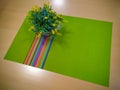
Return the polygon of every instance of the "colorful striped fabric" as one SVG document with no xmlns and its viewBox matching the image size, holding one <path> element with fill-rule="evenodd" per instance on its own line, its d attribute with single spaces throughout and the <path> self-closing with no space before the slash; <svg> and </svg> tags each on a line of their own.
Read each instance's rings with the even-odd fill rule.
<svg viewBox="0 0 120 90">
<path fill-rule="evenodd" d="M 52 42 L 54 38 L 54 35 L 50 36 L 42 36 L 38 37 L 36 36 L 34 40 L 28 53 L 25 59 L 24 64 L 29 65 L 40 68 L 43 68 L 48 55 Z"/>
</svg>

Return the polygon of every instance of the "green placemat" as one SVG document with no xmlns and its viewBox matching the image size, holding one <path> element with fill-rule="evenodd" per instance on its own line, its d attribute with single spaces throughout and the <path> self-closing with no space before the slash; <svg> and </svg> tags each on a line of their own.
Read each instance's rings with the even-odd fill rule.
<svg viewBox="0 0 120 90">
<path fill-rule="evenodd" d="M 64 24 L 62 30 L 62 36 L 56 36 L 53 42 L 48 56 L 45 64 L 44 69 L 65 75 L 84 80 L 98 84 L 106 86 L 109 86 L 110 63 L 110 55 L 111 41 L 112 27 L 112 23 L 103 21 L 89 19 L 73 17 L 69 16 L 64 16 L 64 20 L 65 19 L 69 22 L 65 23 Z M 5 59 L 21 63 L 23 63 L 31 45 L 33 41 L 34 37 L 34 33 L 28 30 L 31 25 L 30 24 L 28 20 L 28 16 L 27 16 L 22 25 L 16 36 L 11 45 L 6 55 L 5 54 Z"/>
</svg>

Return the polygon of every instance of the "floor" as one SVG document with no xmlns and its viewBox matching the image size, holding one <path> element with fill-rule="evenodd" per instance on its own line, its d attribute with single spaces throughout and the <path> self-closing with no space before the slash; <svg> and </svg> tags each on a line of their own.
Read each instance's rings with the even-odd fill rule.
<svg viewBox="0 0 120 90">
<path fill-rule="evenodd" d="M 108 21 L 113 22 L 112 40 L 111 57 L 110 78 L 110 86 L 106 87 L 88 82 L 76 79 L 62 75 L 43 70 L 32 67 L 25 65 L 9 61 L 3 60 L 4 56 L 13 40 L 21 25 L 27 13 L 32 6 L 36 4 L 42 6 L 43 2 L 43 0 L 8 0 L 0 0 L 0 90 L 120 90 L 120 62 L 120 11 L 120 0 L 50 0 L 53 6 L 54 10 L 65 15 L 75 16 L 79 17 Z"/>
</svg>

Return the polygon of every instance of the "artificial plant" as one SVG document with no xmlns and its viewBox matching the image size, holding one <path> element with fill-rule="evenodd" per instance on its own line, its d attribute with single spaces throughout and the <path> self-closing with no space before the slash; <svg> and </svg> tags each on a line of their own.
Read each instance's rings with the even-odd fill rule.
<svg viewBox="0 0 120 90">
<path fill-rule="evenodd" d="M 59 31 L 61 27 L 61 23 L 65 22 L 64 21 L 64 20 L 61 14 L 57 14 L 52 8 L 51 4 L 48 2 L 49 3 L 45 2 L 43 6 L 44 7 L 39 7 L 37 6 L 33 7 L 31 11 L 30 12 L 30 22 L 32 25 L 30 29 L 38 35 L 41 34 L 46 35 L 50 35 L 48 36 L 55 34 L 60 34 Z"/>
</svg>

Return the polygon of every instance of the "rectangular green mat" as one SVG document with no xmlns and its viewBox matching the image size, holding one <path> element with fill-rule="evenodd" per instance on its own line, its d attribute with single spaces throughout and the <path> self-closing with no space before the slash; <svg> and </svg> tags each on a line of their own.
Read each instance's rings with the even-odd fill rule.
<svg viewBox="0 0 120 90">
<path fill-rule="evenodd" d="M 64 16 L 64 18 L 69 22 L 67 22 L 63 24 L 63 28 L 61 30 L 62 36 L 57 36 L 55 37 L 53 42 L 49 53 L 45 64 L 44 69 L 47 70 L 54 72 L 83 80 L 101 85 L 105 86 L 109 86 L 110 63 L 110 57 L 111 41 L 112 27 L 112 23 L 103 21 L 74 17 L 68 16 Z M 23 63 L 31 45 L 34 39 L 35 34 L 31 31 L 29 31 L 30 26 L 31 26 L 28 19 L 28 15 L 22 25 L 11 45 L 6 55 L 5 54 L 5 59 L 21 63 Z"/>
</svg>

